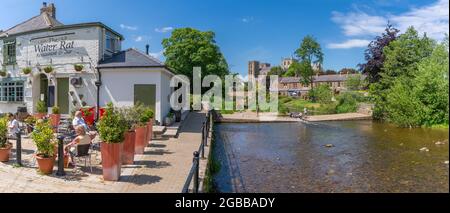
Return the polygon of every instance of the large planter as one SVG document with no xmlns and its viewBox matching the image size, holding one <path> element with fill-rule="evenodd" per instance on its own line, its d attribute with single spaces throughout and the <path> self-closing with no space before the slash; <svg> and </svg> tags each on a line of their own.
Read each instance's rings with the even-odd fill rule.
<svg viewBox="0 0 450 213">
<path fill-rule="evenodd" d="M 130 165 L 134 164 L 135 145 L 135 139 L 136 135 L 135 131 L 129 131 L 125 133 L 125 139 L 123 147 L 122 158 L 122 164 L 125 165 Z"/>
<path fill-rule="evenodd" d="M 144 154 L 145 147 L 147 146 L 148 142 L 146 142 L 147 127 L 145 125 L 144 127 L 140 127 L 136 128 L 135 143 L 135 154 Z"/>
<path fill-rule="evenodd" d="M 103 179 L 106 181 L 118 181 L 121 173 L 122 157 L 123 143 L 108 143 L 102 142 L 101 145 L 102 166 L 103 174 Z"/>
<path fill-rule="evenodd" d="M 147 123 L 147 139 L 146 141 L 148 142 L 152 140 L 153 136 L 153 119 L 151 119 L 150 122 Z"/>
<path fill-rule="evenodd" d="M 51 124 L 52 127 L 57 127 L 59 124 L 61 117 L 61 115 L 59 114 L 51 114 L 49 115 Z"/>
<path fill-rule="evenodd" d="M 48 158 L 44 158 L 39 155 L 37 155 L 35 156 L 38 164 L 38 169 L 39 167 L 40 172 L 46 175 L 51 174 L 53 171 L 55 161 L 55 157 L 53 156 Z"/>
<path fill-rule="evenodd" d="M 35 113 L 33 116 L 37 119 L 42 119 L 48 114 L 44 113 Z"/>
<path fill-rule="evenodd" d="M 9 161 L 10 156 L 11 152 L 12 145 L 11 143 L 7 143 L 6 147 L 4 148 L 0 148 L 0 162 L 5 162 Z"/>
</svg>

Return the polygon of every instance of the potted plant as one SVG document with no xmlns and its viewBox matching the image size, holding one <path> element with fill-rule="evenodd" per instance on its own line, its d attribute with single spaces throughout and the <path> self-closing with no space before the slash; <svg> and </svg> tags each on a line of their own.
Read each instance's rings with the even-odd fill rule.
<svg viewBox="0 0 450 213">
<path fill-rule="evenodd" d="M 134 163 L 135 147 L 136 134 L 135 130 L 138 123 L 139 115 L 135 109 L 134 107 L 132 108 L 124 108 L 120 109 L 120 112 L 126 125 L 126 129 L 122 155 L 122 164 L 125 165 L 131 165 Z"/>
<path fill-rule="evenodd" d="M 173 123 L 174 119 L 174 113 L 172 112 L 168 112 L 170 113 L 166 116 L 165 121 L 165 125 L 168 126 L 169 126 Z"/>
<path fill-rule="evenodd" d="M 51 126 L 54 128 L 58 127 L 60 120 L 61 116 L 60 114 L 60 110 L 58 106 L 54 106 L 52 109 L 52 114 L 49 115 L 51 123 Z"/>
<path fill-rule="evenodd" d="M 77 72 L 81 72 L 83 70 L 84 66 L 81 64 L 76 64 L 75 63 L 74 68 Z"/>
<path fill-rule="evenodd" d="M 34 114 L 35 118 L 37 119 L 41 119 L 47 115 L 47 111 L 48 111 L 46 104 L 44 101 L 38 101 L 36 105 L 36 109 L 37 113 Z"/>
<path fill-rule="evenodd" d="M 151 141 L 151 140 L 153 136 L 153 119 L 154 115 L 153 110 L 149 109 L 151 108 L 146 108 L 143 113 L 142 116 L 142 122 L 146 123 L 147 124 L 147 128 L 146 141 Z"/>
<path fill-rule="evenodd" d="M 7 136 L 8 132 L 8 121 L 6 117 L 0 119 L 0 162 L 5 162 L 9 161 L 10 154 L 11 152 L 12 144 L 8 142 Z"/>
<path fill-rule="evenodd" d="M 32 72 L 32 68 L 28 67 L 26 67 L 22 69 L 23 74 L 26 75 L 30 74 Z"/>
<path fill-rule="evenodd" d="M 102 141 L 101 144 L 101 154 L 102 160 L 103 176 L 104 180 L 111 181 L 117 181 L 120 177 L 122 161 L 122 153 L 124 138 L 126 127 L 123 120 L 118 112 L 114 108 L 113 103 L 108 103 L 105 114 L 100 120 L 97 127 L 99 135 Z"/>
<path fill-rule="evenodd" d="M 138 116 L 138 121 L 135 128 L 136 135 L 135 136 L 135 154 L 144 154 L 145 148 L 147 146 L 148 142 L 146 142 L 147 138 L 147 122 L 145 114 L 144 116 L 145 109 L 142 104 L 138 104 L 134 106 L 134 109 Z"/>
<path fill-rule="evenodd" d="M 3 77 L 7 77 L 8 76 L 8 72 L 4 69 L 0 70 L 0 76 Z"/>
<path fill-rule="evenodd" d="M 43 121 L 41 122 L 37 122 L 35 126 L 34 130 L 31 134 L 31 137 L 37 148 L 37 152 L 35 156 L 36 160 L 37 160 L 39 169 L 41 173 L 46 174 L 50 174 L 52 173 L 55 161 L 55 144 L 53 132 L 52 128 L 48 122 Z"/>
<path fill-rule="evenodd" d="M 53 72 L 54 70 L 54 68 L 53 67 L 49 65 L 49 66 L 44 67 L 44 72 L 48 74 Z"/>
</svg>

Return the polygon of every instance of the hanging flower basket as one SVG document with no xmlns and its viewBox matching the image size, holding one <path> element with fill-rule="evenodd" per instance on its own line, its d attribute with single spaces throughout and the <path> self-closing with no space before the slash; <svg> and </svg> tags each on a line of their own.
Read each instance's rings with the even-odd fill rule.
<svg viewBox="0 0 450 213">
<path fill-rule="evenodd" d="M 81 64 L 76 64 L 75 63 L 74 68 L 77 72 L 81 72 L 83 70 L 84 66 Z"/>
<path fill-rule="evenodd" d="M 48 74 L 53 72 L 54 70 L 55 69 L 51 66 L 48 66 L 44 68 L 44 72 Z"/>
<path fill-rule="evenodd" d="M 8 76 L 8 72 L 5 70 L 1 70 L 0 72 L 0 76 L 3 77 L 7 77 Z"/>
<path fill-rule="evenodd" d="M 33 70 L 29 67 L 26 67 L 22 69 L 23 74 L 26 75 L 30 74 L 32 71 Z"/>
</svg>

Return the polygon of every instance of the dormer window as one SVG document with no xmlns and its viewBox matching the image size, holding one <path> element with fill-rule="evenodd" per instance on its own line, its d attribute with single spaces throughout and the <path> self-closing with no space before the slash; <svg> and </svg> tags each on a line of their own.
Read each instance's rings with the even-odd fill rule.
<svg viewBox="0 0 450 213">
<path fill-rule="evenodd" d="M 106 50 L 110 51 L 111 52 L 116 52 L 117 48 L 117 39 L 113 36 L 107 33 L 106 34 L 106 47 L 105 45 Z"/>
</svg>

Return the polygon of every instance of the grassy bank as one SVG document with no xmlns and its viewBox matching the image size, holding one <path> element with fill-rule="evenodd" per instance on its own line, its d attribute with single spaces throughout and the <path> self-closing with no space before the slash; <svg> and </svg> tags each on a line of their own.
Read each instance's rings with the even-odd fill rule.
<svg viewBox="0 0 450 213">
<path fill-rule="evenodd" d="M 214 154 L 215 146 L 215 133 L 214 122 L 212 122 L 211 127 L 212 131 L 211 138 L 209 153 L 209 156 L 206 169 L 204 181 L 203 190 L 206 193 L 218 193 L 217 188 L 214 181 L 214 176 L 220 169 L 220 164 Z"/>
</svg>

